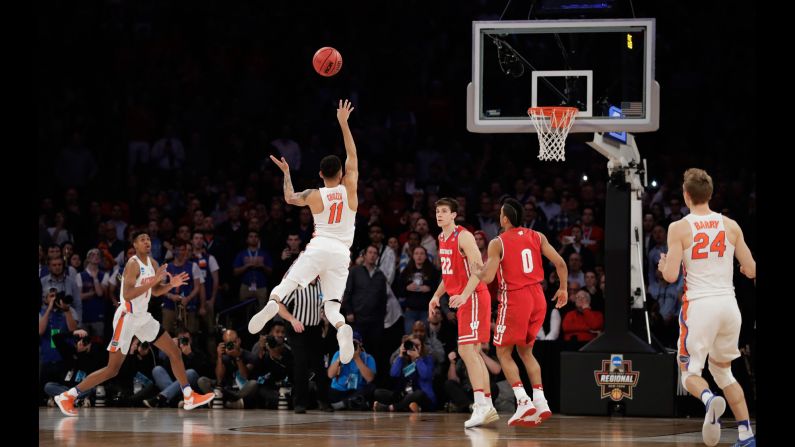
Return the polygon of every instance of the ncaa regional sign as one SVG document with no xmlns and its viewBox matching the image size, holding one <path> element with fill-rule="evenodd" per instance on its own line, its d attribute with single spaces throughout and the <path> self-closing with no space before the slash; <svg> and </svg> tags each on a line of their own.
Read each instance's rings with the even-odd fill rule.
<svg viewBox="0 0 795 447">
<path fill-rule="evenodd" d="M 638 385 L 639 375 L 639 371 L 632 371 L 632 360 L 623 361 L 623 354 L 611 354 L 610 359 L 606 360 L 602 360 L 602 369 L 594 371 L 596 383 L 601 389 L 601 399 L 609 397 L 614 401 L 619 401 L 624 398 L 633 399 L 633 388 Z"/>
</svg>

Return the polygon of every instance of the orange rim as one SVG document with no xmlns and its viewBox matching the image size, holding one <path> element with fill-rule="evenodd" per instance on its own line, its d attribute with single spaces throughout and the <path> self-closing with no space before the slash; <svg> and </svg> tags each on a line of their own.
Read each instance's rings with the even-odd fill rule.
<svg viewBox="0 0 795 447">
<path fill-rule="evenodd" d="M 550 117 L 551 121 L 551 127 L 556 128 L 567 127 L 573 118 L 579 110 L 573 107 L 567 107 L 548 106 L 544 107 L 530 107 L 527 112 L 530 117 L 541 115 Z"/>
</svg>

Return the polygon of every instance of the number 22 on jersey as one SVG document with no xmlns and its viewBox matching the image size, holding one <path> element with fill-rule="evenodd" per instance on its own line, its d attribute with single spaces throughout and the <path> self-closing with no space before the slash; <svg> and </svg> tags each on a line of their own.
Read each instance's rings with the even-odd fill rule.
<svg viewBox="0 0 795 447">
<path fill-rule="evenodd" d="M 452 262 L 450 258 L 444 257 L 440 257 L 441 266 L 442 270 L 442 274 L 447 275 L 451 275 L 453 274 L 452 267 Z"/>
</svg>

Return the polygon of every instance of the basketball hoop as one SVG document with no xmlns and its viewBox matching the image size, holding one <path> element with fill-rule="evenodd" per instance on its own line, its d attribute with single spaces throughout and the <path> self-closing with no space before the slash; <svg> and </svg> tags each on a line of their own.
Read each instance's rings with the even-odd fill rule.
<svg viewBox="0 0 795 447">
<path fill-rule="evenodd" d="M 528 109 L 528 114 L 537 131 L 540 148 L 538 158 L 543 161 L 565 161 L 565 140 L 574 121 L 574 117 L 579 109 L 572 107 L 532 107 Z"/>
</svg>

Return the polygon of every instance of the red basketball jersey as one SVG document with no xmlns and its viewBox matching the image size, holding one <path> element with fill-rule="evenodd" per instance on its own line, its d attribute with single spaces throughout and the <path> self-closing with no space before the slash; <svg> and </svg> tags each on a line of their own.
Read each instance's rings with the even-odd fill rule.
<svg viewBox="0 0 795 447">
<path fill-rule="evenodd" d="M 537 232 L 528 228 L 516 227 L 505 232 L 498 236 L 502 243 L 503 253 L 497 274 L 500 290 L 514 290 L 542 282 L 544 278 L 543 263 L 541 249 L 541 241 Z"/>
<path fill-rule="evenodd" d="M 459 250 L 458 239 L 462 233 L 468 231 L 459 224 L 445 241 L 443 231 L 439 236 L 439 253 L 442 277 L 446 292 L 449 296 L 458 295 L 464 290 L 470 276 L 470 271 L 467 259 Z M 481 282 L 477 286 L 475 291 L 481 293 L 487 289 L 486 285 Z"/>
</svg>

